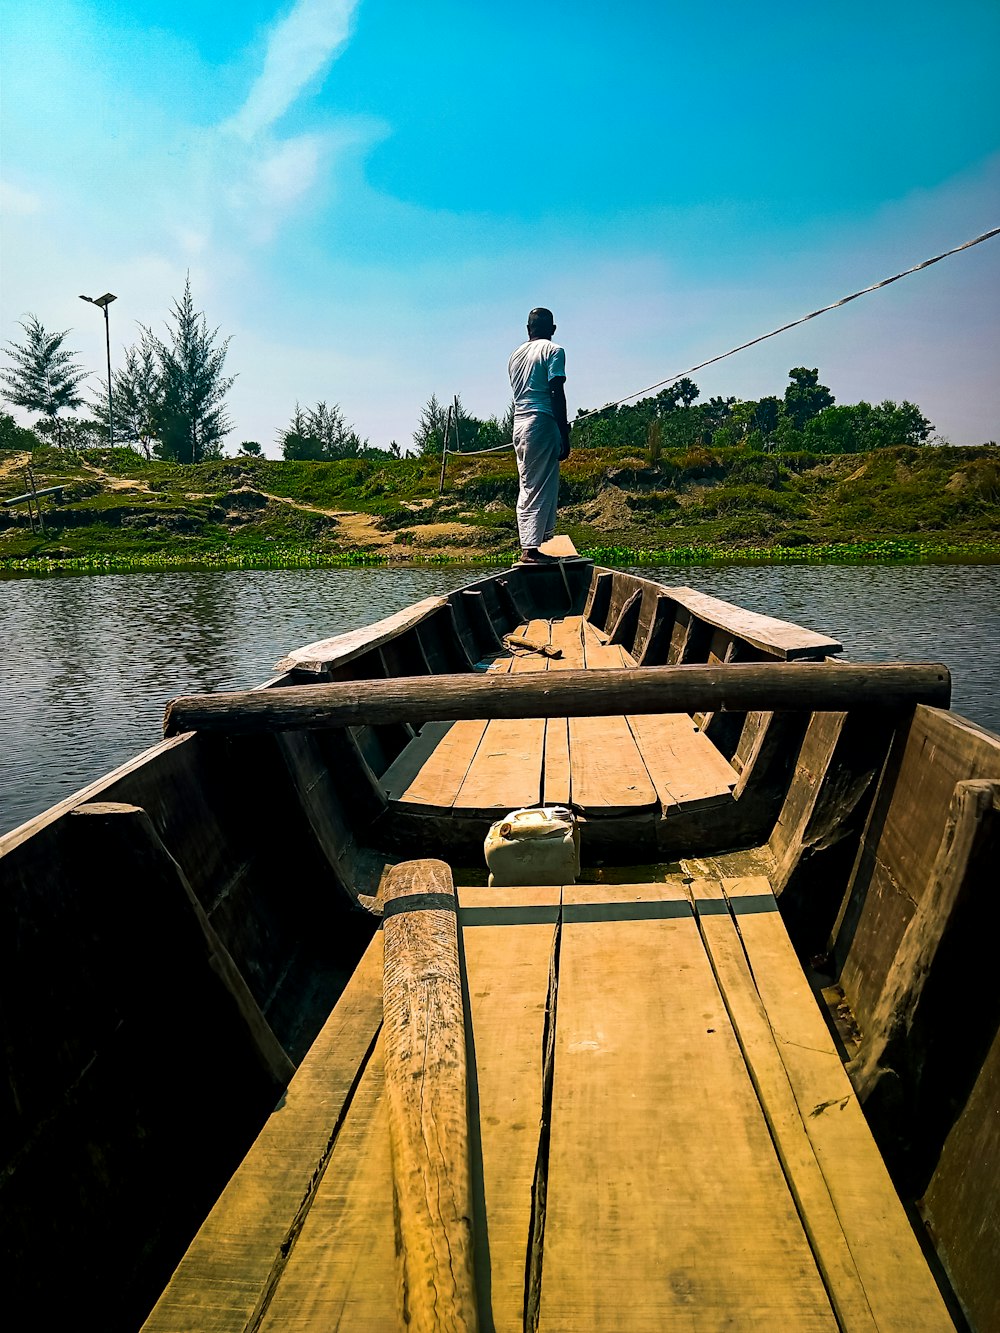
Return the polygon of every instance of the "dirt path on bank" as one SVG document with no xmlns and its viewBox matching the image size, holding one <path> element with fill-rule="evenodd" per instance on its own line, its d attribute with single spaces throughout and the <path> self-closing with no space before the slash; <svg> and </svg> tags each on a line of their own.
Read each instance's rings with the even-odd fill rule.
<svg viewBox="0 0 1000 1333">
<path fill-rule="evenodd" d="M 293 509 L 332 518 L 336 521 L 338 543 L 349 548 L 375 550 L 391 558 L 404 559 L 418 551 L 423 556 L 438 554 L 479 554 L 479 530 L 473 526 L 457 521 L 413 525 L 413 542 L 402 543 L 395 540 L 393 533 L 378 527 L 379 517 L 366 512 L 323 507 L 247 486 L 237 486 L 233 490 L 250 489 L 272 502 L 286 505 Z M 117 476 L 96 464 L 80 462 L 81 468 L 110 491 L 153 494 L 151 488 L 142 480 Z M 22 473 L 31 462 L 31 454 L 25 450 L 0 461 L 0 481 Z M 187 500 L 214 499 L 217 492 L 185 492 Z"/>
<path fill-rule="evenodd" d="M 22 472 L 30 464 L 31 456 L 30 452 L 14 453 L 10 458 L 0 460 L 0 480 L 4 480 L 13 474 Z"/>
<path fill-rule="evenodd" d="M 267 492 L 260 491 L 267 499 L 287 504 L 294 508 L 330 517 L 336 520 L 338 532 L 346 544 L 362 549 L 374 548 L 391 555 L 404 556 L 417 548 L 423 554 L 451 552 L 458 550 L 478 551 L 476 528 L 458 521 L 416 525 L 414 529 L 415 537 L 412 545 L 395 542 L 392 533 L 378 527 L 378 516 L 362 511 L 348 511 L 319 507 Z M 455 538 L 464 539 L 459 546 L 454 543 Z"/>
</svg>

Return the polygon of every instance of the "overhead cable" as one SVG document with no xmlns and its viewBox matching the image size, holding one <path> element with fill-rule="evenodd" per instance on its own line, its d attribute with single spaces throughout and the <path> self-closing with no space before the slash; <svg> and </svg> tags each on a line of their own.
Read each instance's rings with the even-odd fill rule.
<svg viewBox="0 0 1000 1333">
<path fill-rule="evenodd" d="M 884 279 L 792 321 L 646 387 L 600 407 L 580 413 L 573 419 L 572 425 L 666 386 L 746 349 L 778 335 L 830 311 L 846 305 L 862 296 L 885 287 L 957 253 L 968 249 L 1000 234 L 1000 227 L 996 227 L 964 243 L 926 260 L 890 277 Z M 512 447 L 512 442 L 480 450 L 471 450 L 467 456 L 500 452 Z M 457 451 L 445 450 L 451 454 Z"/>
<path fill-rule="evenodd" d="M 973 239 L 849 295 L 709 359 L 647 387 L 629 394 L 602 407 L 578 415 L 574 420 L 581 420 L 651 392 L 757 344 L 780 334 L 832 310 L 843 306 L 864 295 L 885 287 L 959 252 L 967 249 L 1000 234 L 1000 226 L 990 230 Z"/>
</svg>

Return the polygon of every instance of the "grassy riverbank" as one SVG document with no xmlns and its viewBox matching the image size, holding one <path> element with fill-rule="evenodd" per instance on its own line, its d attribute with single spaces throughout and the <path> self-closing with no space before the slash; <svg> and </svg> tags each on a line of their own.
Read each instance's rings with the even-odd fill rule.
<svg viewBox="0 0 1000 1333">
<path fill-rule="evenodd" d="M 440 461 L 435 458 L 293 462 L 240 458 L 189 466 L 145 461 L 130 451 L 70 453 L 47 449 L 29 455 L 0 450 L 0 500 L 24 491 L 24 464 L 31 462 L 37 488 L 61 485 L 62 495 L 42 499 L 45 531 L 32 533 L 24 507 L 0 510 L 0 573 L 206 567 L 348 565 L 422 561 L 503 564 L 517 548 L 514 512 L 517 484 L 511 455 L 450 459 L 445 494 L 438 497 Z M 761 454 L 698 447 L 661 456 L 654 464 L 628 450 L 576 450 L 561 471 L 560 525 L 583 551 L 605 564 L 685 564 L 724 560 L 773 561 L 835 561 L 1000 558 L 1000 448 L 894 448 L 861 455 Z"/>
</svg>

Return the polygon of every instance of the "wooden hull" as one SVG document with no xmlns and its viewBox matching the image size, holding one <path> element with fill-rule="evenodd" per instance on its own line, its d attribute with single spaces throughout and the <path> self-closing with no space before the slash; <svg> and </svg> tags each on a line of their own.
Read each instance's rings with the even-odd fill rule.
<svg viewBox="0 0 1000 1333">
<path fill-rule="evenodd" d="M 253 1183 L 236 1171 L 244 1155 L 290 1153 L 279 1185 L 242 1200 L 245 1234 L 227 1236 L 201 1271 L 195 1245 L 174 1278 L 220 1299 L 156 1308 L 150 1328 L 257 1327 L 275 1297 L 275 1257 L 299 1233 L 308 1180 L 329 1170 L 333 1125 L 353 1144 L 351 1160 L 373 1160 L 385 1149 L 375 1047 L 382 1022 L 378 920 L 361 903 L 376 894 L 385 864 L 432 855 L 454 867 L 462 910 L 481 910 L 483 893 L 459 869 L 481 864 L 482 838 L 499 811 L 561 797 L 582 814 L 584 859 L 594 881 L 658 882 L 647 868 L 672 863 L 656 901 L 686 901 L 683 951 L 701 937 L 703 985 L 718 971 L 693 884 L 728 901 L 748 875 L 763 874 L 799 958 L 818 956 L 857 1095 L 905 1202 L 919 1205 L 940 1266 L 973 1328 L 1000 1323 L 999 1014 L 990 983 L 1000 739 L 936 707 L 897 710 L 712 712 L 656 728 L 631 718 L 616 762 L 595 767 L 592 757 L 622 743 L 622 728 L 549 718 L 492 748 L 459 729 L 402 722 L 250 735 L 197 732 L 169 740 L 0 841 L 3 1018 L 9 1069 L 0 1206 L 7 1281 L 52 1325 L 100 1308 L 102 1328 L 139 1327 L 216 1201 Z M 583 667 L 822 661 L 841 649 L 833 640 L 705 597 L 575 561 L 548 571 L 514 571 L 425 602 L 373 628 L 298 650 L 264 689 L 469 672 L 493 657 L 519 670 L 533 654 L 506 654 L 503 636 L 521 631 L 529 642 L 578 622 Z M 552 1282 L 535 1312 L 544 1327 L 606 1327 L 613 1319 L 569 1291 L 572 1223 L 549 1235 Z M 553 929 L 542 920 L 524 938 L 524 965 L 539 972 L 518 1040 L 537 1053 Z M 391 1188 L 362 1233 L 340 1236 L 379 1264 L 393 1265 Z M 260 1251 L 259 1285 L 233 1295 L 226 1246 Z M 290 1147 L 272 1110 L 298 1066 L 283 1103 L 303 1116 Z M 617 957 L 579 935 L 579 976 Z M 751 1067 L 727 990 L 718 983 L 738 1062 Z M 757 1323 L 815 1326 L 779 1301 Z M 654 918 L 630 938 L 681 937 Z M 667 1011 L 676 1003 L 653 972 L 644 984 Z M 821 1262 L 802 1311 L 830 1287 Z M 468 1018 L 505 1029 L 509 995 L 497 1015 Z M 643 770 L 647 786 L 618 779 L 630 763 Z M 746 1196 L 760 1206 L 771 1186 L 757 1182 Z M 446 789 L 445 776 L 465 761 L 461 781 Z M 560 1282 L 567 1293 L 562 1315 L 552 1303 Z M 652 1082 L 651 1105 L 673 1096 Z M 501 966 L 487 949 L 476 966 Z"/>
</svg>

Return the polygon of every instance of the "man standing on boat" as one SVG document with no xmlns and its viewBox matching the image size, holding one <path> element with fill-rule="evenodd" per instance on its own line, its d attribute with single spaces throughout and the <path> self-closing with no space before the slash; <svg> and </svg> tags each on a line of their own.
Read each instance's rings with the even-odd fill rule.
<svg viewBox="0 0 1000 1333">
<path fill-rule="evenodd" d="M 513 438 L 519 478 L 519 493 L 516 507 L 522 565 L 533 566 L 558 563 L 557 559 L 538 550 L 542 543 L 554 536 L 558 496 L 559 462 L 568 456 L 570 449 L 565 392 L 565 350 L 551 340 L 556 328 L 551 310 L 537 307 L 529 313 L 527 326 L 528 340 L 513 352 L 508 363 L 514 402 Z"/>
</svg>

